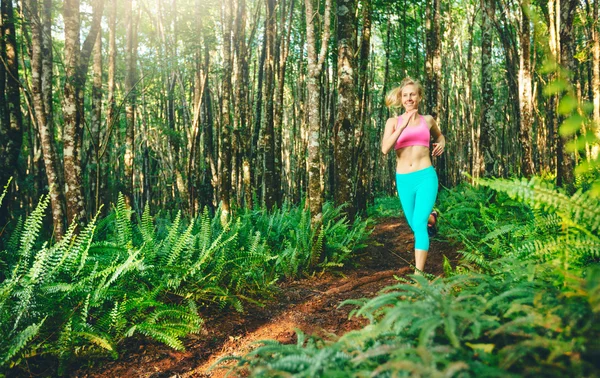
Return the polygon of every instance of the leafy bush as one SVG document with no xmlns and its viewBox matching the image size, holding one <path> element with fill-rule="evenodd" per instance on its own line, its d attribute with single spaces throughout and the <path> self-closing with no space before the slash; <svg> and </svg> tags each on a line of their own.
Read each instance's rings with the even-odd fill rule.
<svg viewBox="0 0 600 378">
<path fill-rule="evenodd" d="M 273 291 L 273 284 L 283 275 L 294 276 L 319 267 L 343 264 L 353 250 L 362 246 L 368 234 L 365 221 L 357 220 L 352 226 L 330 205 L 325 207 L 323 224 L 317 233 L 311 232 L 308 211 L 288 207 L 270 214 L 263 210 L 248 211 L 225 226 L 221 225 L 219 213 L 211 217 L 206 209 L 199 218 L 186 221 L 179 212 L 173 219 L 153 219 L 148 208 L 133 222 L 133 211 L 126 206 L 122 195 L 113 210 L 105 219 L 95 220 L 77 234 L 73 224 L 62 239 L 53 245 L 38 239 L 49 199 L 43 196 L 34 212 L 23 221 L 19 221 L 4 250 L 0 252 L 0 275 L 5 278 L 0 284 L 0 330 L 5 336 L 0 342 L 0 371 L 19 366 L 25 359 L 36 356 L 59 362 L 58 374 L 62 374 L 73 359 L 105 356 L 118 357 L 118 346 L 129 337 L 143 335 L 179 350 L 184 349 L 182 338 L 201 329 L 202 321 L 199 315 L 199 306 L 231 306 L 242 312 L 242 301 L 267 295 Z M 318 259 L 318 266 L 309 264 Z"/>
</svg>

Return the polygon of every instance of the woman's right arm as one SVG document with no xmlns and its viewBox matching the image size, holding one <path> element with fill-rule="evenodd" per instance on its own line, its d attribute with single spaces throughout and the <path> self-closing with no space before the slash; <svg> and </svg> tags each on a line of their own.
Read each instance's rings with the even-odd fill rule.
<svg viewBox="0 0 600 378">
<path fill-rule="evenodd" d="M 381 148 L 384 155 L 386 155 L 389 151 L 394 145 L 398 138 L 403 128 L 399 127 L 395 130 L 394 129 L 396 122 L 396 118 L 389 118 L 386 123 L 384 133 L 382 140 L 382 144 Z"/>
</svg>

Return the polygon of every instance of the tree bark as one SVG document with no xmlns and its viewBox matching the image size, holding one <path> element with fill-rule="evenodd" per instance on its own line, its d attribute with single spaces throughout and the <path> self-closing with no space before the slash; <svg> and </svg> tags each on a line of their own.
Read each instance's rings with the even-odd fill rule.
<svg viewBox="0 0 600 378">
<path fill-rule="evenodd" d="M 263 102 L 265 107 L 263 120 L 264 124 L 262 129 L 264 156 L 263 160 L 264 164 L 263 189 L 264 187 L 264 202 L 269 211 L 277 204 L 276 195 L 280 188 L 275 188 L 275 170 L 274 119 L 274 106 L 273 102 L 274 90 L 274 76 L 275 72 L 274 67 L 275 13 L 275 0 L 266 0 L 266 49 L 264 73 L 264 84 L 265 86 Z"/>
<path fill-rule="evenodd" d="M 64 127 L 63 131 L 64 151 L 65 194 L 67 206 L 67 220 L 69 224 L 77 221 L 81 226 L 86 220 L 85 201 L 82 188 L 82 169 L 80 159 L 80 154 L 83 137 L 83 111 L 85 83 L 91 52 L 99 29 L 104 4 L 103 0 L 97 0 L 94 4 L 93 19 L 89 33 L 83 45 L 80 47 L 80 0 L 65 0 L 63 8 L 63 17 L 65 25 L 65 44 L 64 49 L 65 79 L 63 105 Z"/>
<path fill-rule="evenodd" d="M 127 27 L 125 60 L 126 62 L 125 91 L 127 95 L 125 111 L 126 115 L 125 149 L 124 160 L 124 168 L 125 172 L 124 185 L 124 195 L 127 205 L 134 209 L 134 176 L 133 171 L 135 151 L 134 144 L 135 133 L 137 93 L 135 87 L 135 83 L 137 79 L 136 59 L 137 45 L 137 28 L 133 8 L 133 0 L 127 0 L 126 5 L 126 13 Z"/>
<path fill-rule="evenodd" d="M 102 34 L 100 30 L 97 35 L 93 56 L 93 75 L 92 98 L 91 136 L 92 146 L 91 151 L 92 155 L 91 159 L 91 166 L 89 175 L 90 179 L 90 193 L 93 200 L 92 202 L 93 206 L 90 210 L 93 214 L 99 210 L 100 202 L 100 194 L 99 190 L 101 169 L 99 160 L 101 139 L 100 132 L 102 121 L 102 39 Z"/>
<path fill-rule="evenodd" d="M 280 38 L 281 42 L 279 58 L 277 90 L 276 95 L 274 120 L 275 146 L 275 186 L 281 189 L 277 197 L 277 202 L 280 206 L 285 193 L 290 191 L 285 189 L 289 186 L 289 180 L 283 180 L 283 177 L 289 175 L 289 168 L 284 170 L 284 163 L 289 167 L 289 133 L 286 127 L 286 137 L 283 136 L 284 131 L 283 122 L 284 96 L 284 88 L 286 76 L 287 59 L 289 54 L 290 41 L 293 22 L 293 13 L 295 5 L 295 0 L 291 0 L 287 20 L 287 28 L 286 25 L 286 17 L 285 9 L 282 9 L 281 28 L 285 28 L 285 35 Z M 283 152 L 286 146 L 287 150 Z M 284 159 L 284 153 L 287 158 Z"/>
<path fill-rule="evenodd" d="M 219 174 L 219 194 L 222 210 L 221 221 L 224 225 L 230 218 L 230 202 L 232 185 L 231 180 L 232 153 L 231 146 L 231 134 L 232 124 L 230 108 L 231 85 L 232 59 L 231 55 L 232 13 L 233 6 L 231 0 L 227 0 L 222 4 L 224 25 L 223 28 L 223 72 L 222 95 L 222 106 L 221 113 L 222 117 L 221 138 L 221 145 L 220 149 L 222 162 Z"/>
<path fill-rule="evenodd" d="M 354 218 L 356 212 L 354 203 L 353 182 L 354 174 L 353 170 L 354 132 L 356 93 L 355 83 L 356 77 L 355 71 L 356 67 L 354 42 L 356 38 L 355 19 L 356 0 L 338 0 L 337 7 L 337 43 L 338 61 L 337 66 L 338 88 L 337 115 L 334 128 L 334 181 L 335 185 L 333 189 L 336 206 L 347 204 L 345 211 L 350 219 Z"/>
<path fill-rule="evenodd" d="M 372 24 L 371 18 L 372 8 L 371 0 L 363 0 L 362 5 L 362 27 L 360 49 L 360 55 L 358 75 L 358 117 L 360 128 L 358 145 L 353 154 L 353 161 L 356 161 L 356 168 L 354 173 L 355 183 L 354 207 L 357 212 L 361 212 L 366 211 L 367 205 L 372 199 L 373 195 L 373 191 L 368 191 L 371 174 L 367 171 L 370 158 L 370 148 L 373 144 L 371 140 L 372 133 L 368 127 L 369 121 L 367 109 L 369 105 L 369 95 L 370 91 L 368 90 L 369 76 L 368 68 L 370 55 L 371 30 Z"/>
<path fill-rule="evenodd" d="M 563 77 L 563 79 L 572 80 L 577 68 L 574 56 L 576 44 L 574 38 L 573 22 L 577 5 L 577 0 L 560 0 L 560 28 L 559 26 L 560 44 L 559 49 L 560 53 L 560 63 L 571 77 Z M 566 150 L 566 146 L 569 136 L 562 136 L 559 132 L 557 147 L 558 156 L 557 167 L 557 185 L 565 188 L 568 190 L 572 190 L 574 186 L 574 159 L 572 154 Z M 559 116 L 559 125 L 564 120 L 564 116 Z"/>
<path fill-rule="evenodd" d="M 0 96 L 2 102 L 0 112 L 0 186 L 2 187 L 7 183 L 8 179 L 16 173 L 17 162 L 23 140 L 22 123 L 20 104 L 20 90 L 17 46 L 15 28 L 15 15 L 13 8 L 12 0 L 2 0 L 0 4 L 0 15 L 1 19 L 0 38 L 3 42 L 0 65 L 3 71 L 0 75 L 2 80 Z"/>
<path fill-rule="evenodd" d="M 426 9 L 426 16 L 425 20 L 426 30 L 426 58 L 425 62 L 426 80 L 426 96 L 425 103 L 427 112 L 437 119 L 439 110 L 440 79 L 441 71 L 440 40 L 440 6 L 441 0 L 428 0 L 428 5 Z"/>
<path fill-rule="evenodd" d="M 320 223 L 322 216 L 322 206 L 323 204 L 321 186 L 320 161 L 320 126 L 319 107 L 321 102 L 319 86 L 323 63 L 325 59 L 330 32 L 330 22 L 331 0 L 326 0 L 324 16 L 324 24 L 322 34 L 320 50 L 318 56 L 316 51 L 315 30 L 313 5 L 312 0 L 305 0 L 305 9 L 307 36 L 308 64 L 307 91 L 308 140 L 308 201 L 311 214 L 311 222 L 314 226 Z"/>
<path fill-rule="evenodd" d="M 478 148 L 474 151 L 475 161 L 473 172 L 474 177 L 489 176 L 494 175 L 495 156 L 493 143 L 495 142 L 495 116 L 493 112 L 494 94 L 492 76 L 492 64 L 491 60 L 492 48 L 492 19 L 495 12 L 495 0 L 481 0 L 482 18 L 481 74 L 482 97 L 479 130 L 475 129 L 475 139 L 473 143 Z"/>
<path fill-rule="evenodd" d="M 534 173 L 534 168 L 532 152 L 532 140 L 533 112 L 532 77 L 531 73 L 530 44 L 531 33 L 529 13 L 530 11 L 530 4 L 529 0 L 522 0 L 521 5 L 521 16 L 522 14 L 520 39 L 521 45 L 520 73 L 519 77 L 520 97 L 520 112 L 521 114 L 519 136 L 522 152 L 521 168 L 522 174 L 526 177 L 531 177 Z"/>
<path fill-rule="evenodd" d="M 592 46 L 593 50 L 592 61 L 592 87 L 594 111 L 593 112 L 593 118 L 596 129 L 596 138 L 600 141 L 600 50 L 599 11 L 599 6 L 600 0 L 594 0 L 593 8 L 592 37 Z M 600 146 L 596 143 L 592 148 L 592 158 L 597 159 L 600 154 Z"/>
</svg>

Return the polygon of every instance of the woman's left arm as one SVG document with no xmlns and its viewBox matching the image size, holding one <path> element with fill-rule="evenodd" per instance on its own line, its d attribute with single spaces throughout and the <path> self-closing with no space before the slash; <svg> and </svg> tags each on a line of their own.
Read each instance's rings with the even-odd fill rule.
<svg viewBox="0 0 600 378">
<path fill-rule="evenodd" d="M 445 138 L 435 120 L 432 116 L 428 116 L 426 119 L 429 126 L 431 135 L 434 141 L 433 145 L 432 156 L 440 156 L 444 152 L 445 146 Z"/>
</svg>

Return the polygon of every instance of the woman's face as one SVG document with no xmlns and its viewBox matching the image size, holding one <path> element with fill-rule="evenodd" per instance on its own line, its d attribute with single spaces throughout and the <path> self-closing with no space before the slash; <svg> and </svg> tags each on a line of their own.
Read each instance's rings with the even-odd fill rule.
<svg viewBox="0 0 600 378">
<path fill-rule="evenodd" d="M 418 93 L 418 89 L 414 84 L 409 84 L 404 87 L 401 94 L 402 98 L 402 104 L 407 112 L 417 108 L 421 98 Z"/>
</svg>

